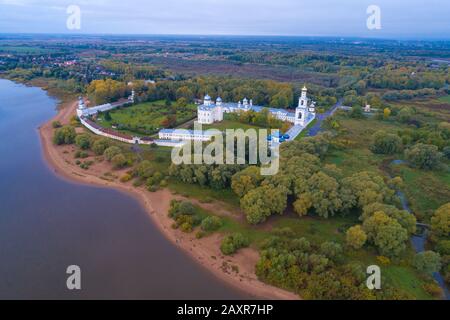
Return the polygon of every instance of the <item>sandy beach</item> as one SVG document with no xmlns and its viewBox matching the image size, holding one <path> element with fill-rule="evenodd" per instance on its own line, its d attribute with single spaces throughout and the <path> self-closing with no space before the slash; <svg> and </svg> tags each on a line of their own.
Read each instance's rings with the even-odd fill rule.
<svg viewBox="0 0 450 320">
<path fill-rule="evenodd" d="M 224 256 L 219 249 L 222 235 L 215 233 L 201 239 L 196 239 L 194 233 L 184 233 L 171 227 L 173 222 L 167 215 L 171 199 L 183 199 L 178 195 L 174 195 L 166 188 L 153 193 L 141 188 L 137 188 L 128 183 L 119 182 L 117 178 L 124 174 L 128 169 L 112 171 L 108 163 L 96 161 L 88 170 L 84 170 L 75 164 L 73 154 L 75 150 L 75 146 L 55 146 L 52 142 L 53 131 L 52 122 L 57 121 L 67 125 L 74 114 L 78 102 L 72 101 L 62 105 L 55 117 L 47 122 L 39 128 L 40 137 L 42 148 L 42 154 L 50 168 L 54 173 L 69 181 L 102 187 L 114 188 L 130 195 L 138 200 L 145 209 L 151 219 L 168 240 L 188 254 L 196 261 L 226 283 L 239 289 L 257 299 L 300 299 L 296 294 L 268 285 L 258 280 L 254 271 L 255 265 L 259 258 L 257 250 L 250 248 L 243 249 L 233 256 Z M 222 207 L 218 204 L 212 203 L 204 204 L 194 200 L 187 199 L 208 210 L 212 209 L 220 214 L 227 214 L 222 210 L 214 210 Z"/>
</svg>

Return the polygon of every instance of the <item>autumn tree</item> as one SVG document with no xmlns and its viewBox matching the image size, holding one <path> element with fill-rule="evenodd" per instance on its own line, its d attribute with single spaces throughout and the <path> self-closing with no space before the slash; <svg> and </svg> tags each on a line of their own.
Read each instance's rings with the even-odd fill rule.
<svg viewBox="0 0 450 320">
<path fill-rule="evenodd" d="M 430 274 L 437 272 L 441 269 L 441 258 L 439 254 L 433 251 L 425 251 L 416 254 L 413 261 L 413 264 L 416 269 L 425 273 Z"/>
<path fill-rule="evenodd" d="M 251 190 L 259 186 L 263 179 L 260 173 L 261 168 L 254 166 L 249 166 L 249 167 L 235 174 L 232 178 L 231 187 L 235 194 L 241 198 Z"/>
<path fill-rule="evenodd" d="M 351 227 L 347 230 L 346 235 L 346 243 L 351 247 L 355 249 L 360 249 L 365 244 L 367 240 L 367 236 L 363 229 L 360 225 L 356 225 L 356 226 Z"/>
<path fill-rule="evenodd" d="M 426 169 L 431 170 L 436 168 L 441 164 L 442 154 L 438 151 L 438 147 L 434 145 L 425 144 L 421 143 L 418 143 L 413 146 L 405 151 L 406 157 L 411 164 L 412 165 L 421 169 Z"/>
<path fill-rule="evenodd" d="M 450 202 L 449 202 L 436 210 L 431 219 L 431 230 L 433 237 L 437 238 L 444 237 L 448 237 L 450 233 Z"/>
<path fill-rule="evenodd" d="M 265 185 L 249 191 L 240 201 L 241 207 L 246 215 L 248 223 L 257 224 L 265 221 L 271 214 L 282 214 L 287 206 L 287 190 L 282 188 L 276 188 L 271 185 Z"/>
<path fill-rule="evenodd" d="M 398 135 L 394 134 L 388 133 L 382 130 L 379 130 L 374 135 L 374 140 L 371 149 L 374 153 L 381 154 L 394 154 L 401 151 L 402 143 L 401 139 Z"/>
<path fill-rule="evenodd" d="M 68 144 L 72 144 L 75 142 L 76 134 L 75 129 L 71 126 L 63 126 L 63 127 L 56 129 L 54 133 L 53 139 L 53 143 L 57 145 Z"/>
</svg>

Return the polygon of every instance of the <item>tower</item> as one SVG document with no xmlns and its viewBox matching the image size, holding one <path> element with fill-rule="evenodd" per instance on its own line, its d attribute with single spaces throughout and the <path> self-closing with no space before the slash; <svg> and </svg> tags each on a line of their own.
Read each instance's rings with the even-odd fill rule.
<svg viewBox="0 0 450 320">
<path fill-rule="evenodd" d="M 131 92 L 131 94 L 129 98 L 129 101 L 132 103 L 136 102 L 135 101 L 135 93 L 134 88 Z"/>
<path fill-rule="evenodd" d="M 299 99 L 298 107 L 296 108 L 295 115 L 295 125 L 300 125 L 304 126 L 306 124 L 308 108 L 308 107 L 307 89 L 305 85 L 302 89 L 301 95 Z"/>
<path fill-rule="evenodd" d="M 215 120 L 221 122 L 219 121 L 223 121 L 223 115 L 222 100 L 219 96 L 216 100 L 216 115 Z"/>
<path fill-rule="evenodd" d="M 82 96 L 80 96 L 79 99 L 78 105 L 78 109 L 82 110 L 86 108 L 85 103 L 84 105 L 84 100 Z"/>
<path fill-rule="evenodd" d="M 211 104 L 211 98 L 207 93 L 204 98 L 204 105 L 206 106 L 210 106 Z"/>
<path fill-rule="evenodd" d="M 300 98 L 299 99 L 299 105 L 298 105 L 299 107 L 302 106 L 306 107 L 308 103 L 306 102 L 308 102 L 307 95 L 307 89 L 305 85 L 302 89 Z"/>
</svg>

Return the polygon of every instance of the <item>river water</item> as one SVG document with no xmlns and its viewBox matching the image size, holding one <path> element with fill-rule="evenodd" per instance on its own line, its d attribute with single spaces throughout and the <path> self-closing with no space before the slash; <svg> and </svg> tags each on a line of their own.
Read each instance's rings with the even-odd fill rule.
<svg viewBox="0 0 450 320">
<path fill-rule="evenodd" d="M 0 299 L 47 299 L 54 298 L 63 299 L 92 298 L 103 299 L 239 299 L 248 297 L 219 280 L 164 238 L 138 203 L 128 196 L 113 190 L 70 183 L 55 176 L 47 166 L 42 156 L 37 128 L 54 115 L 57 102 L 39 88 L 27 87 L 0 78 Z M 81 269 L 81 291 L 71 291 L 66 288 L 66 268 L 70 265 L 78 265 Z"/>
</svg>

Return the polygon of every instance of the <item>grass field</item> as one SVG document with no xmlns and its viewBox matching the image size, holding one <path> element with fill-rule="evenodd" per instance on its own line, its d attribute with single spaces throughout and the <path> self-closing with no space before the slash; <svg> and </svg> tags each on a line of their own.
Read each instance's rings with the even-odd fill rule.
<svg viewBox="0 0 450 320">
<path fill-rule="evenodd" d="M 120 108 L 109 112 L 112 120 L 106 120 L 104 115 L 100 115 L 97 122 L 103 126 L 110 128 L 115 127 L 122 132 L 130 134 L 145 135 L 150 135 L 155 133 L 163 127 L 163 123 L 167 118 L 167 117 L 175 114 L 172 107 L 166 106 L 164 101 L 156 101 L 137 104 L 132 106 Z M 193 103 L 184 108 L 179 108 L 175 107 L 176 120 L 177 124 L 185 122 L 196 116 L 196 107 Z"/>
<path fill-rule="evenodd" d="M 437 99 L 441 102 L 450 104 L 450 95 L 446 95 L 448 96 L 444 96 Z"/>
<path fill-rule="evenodd" d="M 419 219 L 429 223 L 432 213 L 438 208 L 449 201 L 450 197 L 450 172 L 428 171 L 411 168 L 406 165 L 393 165 L 392 167 L 395 173 L 402 177 L 404 184 L 403 188 L 412 210 Z"/>
<path fill-rule="evenodd" d="M 345 231 L 349 226 L 354 225 L 357 221 L 356 215 L 344 217 L 335 217 L 328 219 L 324 219 L 316 217 L 306 217 L 298 218 L 292 215 L 287 216 L 281 216 L 271 217 L 266 224 L 256 226 L 252 226 L 244 222 L 231 217 L 221 217 L 224 225 L 217 231 L 224 234 L 238 233 L 242 234 L 251 241 L 251 246 L 257 249 L 260 249 L 265 240 L 274 235 L 275 228 L 290 228 L 294 233 L 296 237 L 304 237 L 310 241 L 314 246 L 318 246 L 322 243 L 328 241 L 333 241 L 341 244 L 345 249 Z M 375 264 L 380 266 L 382 274 L 382 281 L 387 281 L 394 286 L 401 289 L 410 294 L 418 299 L 433 299 L 422 287 L 427 281 L 420 276 L 414 269 L 401 261 L 387 265 L 381 265 L 377 258 L 377 254 L 375 249 L 370 247 L 358 250 L 345 250 L 344 255 L 345 263 L 356 263 L 366 266 Z M 405 254 L 404 258 L 410 259 L 414 253 L 410 247 Z M 203 215 L 213 215 L 213 213 L 200 209 Z"/>
</svg>

